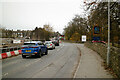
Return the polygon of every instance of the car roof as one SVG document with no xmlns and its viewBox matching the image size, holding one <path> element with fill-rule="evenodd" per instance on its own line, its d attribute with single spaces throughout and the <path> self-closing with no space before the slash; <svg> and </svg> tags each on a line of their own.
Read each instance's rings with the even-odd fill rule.
<svg viewBox="0 0 120 80">
<path fill-rule="evenodd" d="M 26 43 L 43 43 L 40 41 L 29 41 L 27 42 L 23 42 Z"/>
<path fill-rule="evenodd" d="M 47 42 L 53 42 L 51 41 L 44 41 Z"/>
<path fill-rule="evenodd" d="M 44 41 L 47 42 L 52 42 L 50 41 Z"/>
</svg>

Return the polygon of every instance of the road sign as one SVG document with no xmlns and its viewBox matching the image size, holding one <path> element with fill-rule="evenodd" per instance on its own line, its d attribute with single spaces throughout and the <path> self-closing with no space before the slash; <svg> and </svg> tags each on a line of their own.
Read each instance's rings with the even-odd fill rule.
<svg viewBox="0 0 120 80">
<path fill-rule="evenodd" d="M 86 42 L 86 35 L 82 35 L 82 42 Z"/>
<path fill-rule="evenodd" d="M 100 37 L 98 36 L 94 36 L 93 39 L 95 41 L 100 41 Z"/>
<path fill-rule="evenodd" d="M 100 27 L 98 26 L 94 26 L 94 34 L 100 34 Z"/>
</svg>

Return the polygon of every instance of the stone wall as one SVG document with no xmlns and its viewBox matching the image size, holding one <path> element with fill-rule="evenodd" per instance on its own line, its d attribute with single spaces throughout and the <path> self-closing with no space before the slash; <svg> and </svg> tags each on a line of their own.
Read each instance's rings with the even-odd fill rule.
<svg viewBox="0 0 120 80">
<path fill-rule="evenodd" d="M 120 79 L 120 48 L 111 47 L 110 52 L 110 68 L 112 68 L 112 69 Z M 95 51 L 99 54 L 100 54 L 100 55 L 105 61 L 106 64 L 107 52 L 107 45 L 102 43 L 94 43 L 88 42 L 84 44 L 86 45 L 84 46 L 88 46 L 86 47 L 90 48 Z"/>
</svg>

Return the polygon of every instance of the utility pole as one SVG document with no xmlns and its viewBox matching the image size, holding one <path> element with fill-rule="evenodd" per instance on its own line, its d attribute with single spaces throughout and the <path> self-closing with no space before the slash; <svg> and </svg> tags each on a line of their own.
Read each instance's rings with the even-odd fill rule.
<svg viewBox="0 0 120 80">
<path fill-rule="evenodd" d="M 109 68 L 110 58 L 110 0 L 108 0 L 108 41 L 107 54 L 107 60 L 106 63 L 107 61 L 107 65 Z M 84 2 L 84 3 L 88 5 L 96 4 L 98 3 L 94 2 L 87 4 L 86 1 L 86 0 Z"/>
<path fill-rule="evenodd" d="M 110 58 L 110 0 L 108 0 L 108 41 L 107 54 L 107 65 L 109 68 Z"/>
<path fill-rule="evenodd" d="M 120 32 L 120 11 L 119 9 L 118 16 L 118 32 Z M 118 34 L 118 47 L 120 47 L 120 34 Z M 120 0 L 118 3 L 119 8 L 120 10 Z"/>
</svg>

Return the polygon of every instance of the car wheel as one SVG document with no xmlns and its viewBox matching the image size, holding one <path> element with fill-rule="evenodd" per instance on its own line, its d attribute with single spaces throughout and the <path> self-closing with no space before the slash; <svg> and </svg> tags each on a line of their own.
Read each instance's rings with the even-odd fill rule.
<svg viewBox="0 0 120 80">
<path fill-rule="evenodd" d="M 42 54 L 40 50 L 39 53 L 37 55 L 38 58 L 41 58 Z"/>
<path fill-rule="evenodd" d="M 54 47 L 51 48 L 54 49 Z"/>
<path fill-rule="evenodd" d="M 45 55 L 49 54 L 48 53 L 48 50 L 46 50 Z"/>
<path fill-rule="evenodd" d="M 24 55 L 22 55 L 22 58 L 26 58 L 26 56 Z"/>
</svg>

